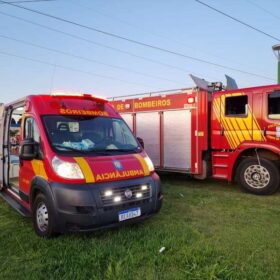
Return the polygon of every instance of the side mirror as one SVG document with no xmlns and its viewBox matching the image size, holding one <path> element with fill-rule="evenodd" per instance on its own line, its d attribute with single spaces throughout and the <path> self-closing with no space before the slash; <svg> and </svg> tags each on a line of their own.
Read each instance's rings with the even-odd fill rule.
<svg viewBox="0 0 280 280">
<path fill-rule="evenodd" d="M 35 159 L 38 155 L 39 148 L 39 144 L 36 142 L 35 142 L 33 138 L 29 138 L 22 141 L 20 147 L 20 151 L 19 155 L 20 159 L 25 160 L 30 160 Z"/>
<path fill-rule="evenodd" d="M 138 141 L 142 147 L 143 149 L 144 147 L 144 140 L 142 138 L 138 137 L 137 138 Z"/>
</svg>

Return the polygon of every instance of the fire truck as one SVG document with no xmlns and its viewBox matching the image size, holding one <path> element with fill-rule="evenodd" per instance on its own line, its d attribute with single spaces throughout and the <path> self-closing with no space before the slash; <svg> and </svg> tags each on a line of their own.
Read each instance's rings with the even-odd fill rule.
<svg viewBox="0 0 280 280">
<path fill-rule="evenodd" d="M 28 96 L 20 100 L 4 105 L 0 104 L 0 145 L 1 149 L 0 172 L 0 196 L 23 216 L 32 217 L 33 225 L 36 233 L 43 237 L 50 237 L 58 233 L 69 231 L 89 231 L 106 227 L 112 227 L 145 219 L 160 211 L 162 199 L 160 180 L 150 159 L 139 142 L 116 110 L 104 99 L 88 94 L 68 94 L 36 95 Z"/>
<path fill-rule="evenodd" d="M 212 178 L 226 180 L 230 182 L 236 180 L 243 190 L 256 194 L 272 194 L 278 189 L 280 181 L 279 169 L 280 149 L 280 85 L 272 85 L 238 89 L 236 82 L 231 78 L 227 76 L 228 85 L 226 89 L 221 83 L 211 83 L 191 75 L 195 83 L 193 88 L 151 93 L 144 95 L 112 98 L 111 103 L 121 114 L 136 136 L 142 138 L 145 143 L 145 149 L 152 160 L 157 170 L 189 174 L 198 179 Z"/>
</svg>

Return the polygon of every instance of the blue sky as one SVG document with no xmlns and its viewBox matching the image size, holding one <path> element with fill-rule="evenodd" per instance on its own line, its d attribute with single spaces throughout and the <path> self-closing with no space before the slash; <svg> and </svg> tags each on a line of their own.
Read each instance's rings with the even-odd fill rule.
<svg viewBox="0 0 280 280">
<path fill-rule="evenodd" d="M 144 47 L 110 37 L 7 5 L 0 4 L 0 80 L 1 94 L 0 102 L 7 102 L 31 94 L 48 93 L 52 91 L 81 91 L 106 96 L 114 96 L 169 89 L 189 87 L 193 85 L 188 75 L 191 73 L 212 81 L 224 81 L 224 73 L 234 77 L 240 87 L 244 87 L 276 83 L 273 81 L 212 66 Z M 58 0 L 48 2 L 20 4 L 24 6 L 110 32 L 139 41 L 202 59 L 276 79 L 276 60 L 270 47 L 278 42 L 247 28 L 191 0 L 105 0 Z M 203 0 L 209 4 L 274 36 L 280 37 L 279 25 L 280 19 L 276 14 L 280 9 L 280 1 L 274 0 Z M 15 16 L 82 37 L 95 43 L 83 41 L 24 22 L 8 16 L 7 14 Z M 85 59 L 80 59 L 13 41 L 1 36 L 7 36 L 51 49 L 69 53 Z M 109 48 L 114 48 L 159 62 L 159 64 L 116 51 Z M 25 60 L 15 56 L 21 56 L 41 61 L 47 64 Z M 271 14 L 259 8 L 256 4 L 267 9 Z M 2 52 L 14 55 L 8 57 Z"/>
</svg>

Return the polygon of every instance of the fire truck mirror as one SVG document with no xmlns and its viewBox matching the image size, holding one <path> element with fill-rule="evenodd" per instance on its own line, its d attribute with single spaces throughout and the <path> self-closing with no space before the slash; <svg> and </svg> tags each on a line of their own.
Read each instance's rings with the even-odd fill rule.
<svg viewBox="0 0 280 280">
<path fill-rule="evenodd" d="M 25 160 L 30 160 L 34 159 L 38 156 L 39 144 L 36 142 L 35 142 L 33 138 L 28 138 L 24 140 L 23 140 L 20 146 L 20 155 L 19 153 L 20 159 Z"/>
<path fill-rule="evenodd" d="M 144 140 L 142 138 L 138 137 L 137 138 L 137 139 L 142 148 L 144 148 Z"/>
</svg>

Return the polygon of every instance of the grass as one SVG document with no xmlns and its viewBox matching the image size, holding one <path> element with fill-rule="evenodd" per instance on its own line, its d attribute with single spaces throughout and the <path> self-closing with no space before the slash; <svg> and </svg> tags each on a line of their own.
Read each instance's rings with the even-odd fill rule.
<svg viewBox="0 0 280 280">
<path fill-rule="evenodd" d="M 0 279 L 139 279 L 279 279 L 280 271 L 280 244 L 279 239 L 280 225 L 279 221 L 280 211 L 280 192 L 272 196 L 261 197 L 243 193 L 235 186 L 224 182 L 210 181 L 197 181 L 178 176 L 163 176 L 164 204 L 160 214 L 142 223 L 111 230 L 100 231 L 89 234 L 72 234 L 62 235 L 55 239 L 47 240 L 39 238 L 34 234 L 30 220 L 21 217 L 0 199 Z M 159 253 L 161 246 L 166 248 L 164 252 Z"/>
</svg>

